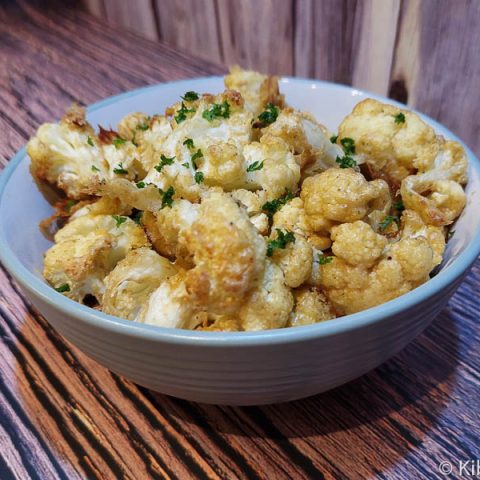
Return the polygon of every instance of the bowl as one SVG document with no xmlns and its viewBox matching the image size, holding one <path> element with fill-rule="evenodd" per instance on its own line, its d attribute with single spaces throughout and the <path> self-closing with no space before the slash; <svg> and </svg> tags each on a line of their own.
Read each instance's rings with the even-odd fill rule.
<svg viewBox="0 0 480 480">
<path fill-rule="evenodd" d="M 198 402 L 234 405 L 257 405 L 293 400 L 326 391 L 365 374 L 398 352 L 423 331 L 444 307 L 459 285 L 480 252 L 480 163 L 465 146 L 469 161 L 469 182 L 467 188 L 468 203 L 455 228 L 456 233 L 447 246 L 443 263 L 438 274 L 422 286 L 396 299 L 365 311 L 315 325 L 258 332 L 203 332 L 164 328 L 123 320 L 83 306 L 63 296 L 47 285 L 42 276 L 43 254 L 50 245 L 38 228 L 38 223 L 52 213 L 52 208 L 39 191 L 29 172 L 29 161 L 24 148 L 15 155 L 0 178 L 0 259 L 36 308 L 66 339 L 102 365 L 136 383 L 162 393 Z M 125 93 L 96 103 L 88 109 L 88 119 L 92 124 L 115 125 L 122 116 L 133 111 L 143 111 L 150 114 L 161 112 L 186 91 L 217 92 L 223 89 L 222 77 L 210 77 L 155 85 Z M 333 132 L 344 118 L 356 103 L 369 96 L 395 105 L 393 101 L 344 86 L 324 82 L 291 78 L 281 78 L 281 88 L 291 106 L 311 112 Z M 426 116 L 420 116 L 440 134 L 459 141 L 451 132 Z"/>
</svg>

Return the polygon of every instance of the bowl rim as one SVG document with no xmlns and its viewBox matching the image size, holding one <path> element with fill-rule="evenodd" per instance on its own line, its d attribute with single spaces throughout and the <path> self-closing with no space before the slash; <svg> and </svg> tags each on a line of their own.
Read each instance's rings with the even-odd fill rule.
<svg viewBox="0 0 480 480">
<path fill-rule="evenodd" d="M 363 311 L 316 324 L 296 327 L 249 332 L 214 332 L 187 330 L 150 325 L 122 319 L 90 308 L 76 302 L 60 294 L 26 268 L 10 248 L 5 238 L 0 233 L 0 261 L 15 279 L 33 295 L 63 314 L 77 319 L 97 328 L 149 341 L 156 341 L 183 345 L 217 347 L 256 346 L 300 342 L 322 337 L 334 336 L 350 331 L 373 325 L 386 317 L 390 317 L 421 303 L 452 284 L 468 270 L 480 253 L 480 226 L 463 252 L 449 265 L 433 278 L 411 291 L 394 299 Z M 461 143 L 467 154 L 469 166 L 480 174 L 480 162 L 470 149 L 456 135 L 433 119 L 403 104 L 365 90 L 341 84 L 319 80 L 286 76 L 282 76 L 279 83 L 300 83 L 319 84 L 325 87 L 348 90 L 350 94 L 359 94 L 414 111 L 429 123 L 434 129 L 447 131 L 451 138 Z M 93 112 L 122 99 L 142 94 L 146 91 L 174 84 L 178 85 L 206 81 L 223 81 L 223 76 L 206 76 L 161 83 L 142 87 L 111 96 L 94 103 L 87 107 L 87 113 Z M 0 204 L 9 180 L 16 168 L 27 155 L 25 145 L 10 160 L 0 176 Z"/>
</svg>

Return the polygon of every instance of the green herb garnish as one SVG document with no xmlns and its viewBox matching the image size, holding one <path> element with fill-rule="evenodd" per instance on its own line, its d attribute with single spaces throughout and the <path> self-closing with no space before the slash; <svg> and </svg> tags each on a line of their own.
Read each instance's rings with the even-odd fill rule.
<svg viewBox="0 0 480 480">
<path fill-rule="evenodd" d="M 393 203 L 393 208 L 400 212 L 402 212 L 405 208 L 402 200 Z"/>
<path fill-rule="evenodd" d="M 136 224 L 140 225 L 142 224 L 141 221 L 143 215 L 143 211 L 139 210 L 132 215 L 132 219 Z"/>
<path fill-rule="evenodd" d="M 230 107 L 229 102 L 225 101 L 221 104 L 212 104 L 209 109 L 205 110 L 202 114 L 202 117 L 210 122 L 217 118 L 230 118 Z"/>
<path fill-rule="evenodd" d="M 113 141 L 113 145 L 118 149 L 120 146 L 126 142 L 126 140 L 120 137 L 116 137 Z"/>
<path fill-rule="evenodd" d="M 334 135 L 330 137 L 330 140 L 332 144 L 336 144 L 338 137 L 338 135 Z"/>
<path fill-rule="evenodd" d="M 196 153 L 193 154 L 191 158 L 192 164 L 195 170 L 197 167 L 196 160 L 203 157 L 203 153 L 202 153 L 201 149 L 198 149 Z"/>
<path fill-rule="evenodd" d="M 395 123 L 399 124 L 404 123 L 405 123 L 405 115 L 401 112 L 395 115 L 394 114 L 394 119 Z"/>
<path fill-rule="evenodd" d="M 193 140 L 191 138 L 187 138 L 183 143 L 183 145 L 187 146 L 190 150 L 191 149 L 195 148 Z"/>
<path fill-rule="evenodd" d="M 127 221 L 127 217 L 123 216 L 116 215 L 112 215 L 112 216 L 116 222 L 116 227 L 118 228 L 124 223 Z"/>
<path fill-rule="evenodd" d="M 146 185 L 145 182 L 141 181 L 139 182 L 137 182 L 136 185 L 137 188 L 141 189 L 145 188 Z"/>
<path fill-rule="evenodd" d="M 182 164 L 182 166 L 188 169 L 189 167 L 190 169 L 190 166 L 188 162 L 186 162 Z"/>
<path fill-rule="evenodd" d="M 341 169 L 342 168 L 352 168 L 356 166 L 357 164 L 355 160 L 350 156 L 346 155 L 342 157 L 337 156 L 336 159 L 336 163 L 338 163 Z"/>
<path fill-rule="evenodd" d="M 393 216 L 389 215 L 384 218 L 384 219 L 379 225 L 379 229 L 383 231 L 384 230 L 388 228 L 392 223 L 396 223 L 398 227 L 400 224 L 400 220 L 398 216 Z"/>
<path fill-rule="evenodd" d="M 162 154 L 160 158 L 161 158 L 161 160 L 159 164 L 154 167 L 158 172 L 161 172 L 164 166 L 168 165 L 172 165 L 175 159 L 175 156 L 169 158 Z"/>
<path fill-rule="evenodd" d="M 187 108 L 183 102 L 182 101 L 181 107 L 176 113 L 178 114 L 174 116 L 174 118 L 177 123 L 178 124 L 186 120 L 187 118 L 187 114 L 189 113 L 193 113 L 196 111 L 195 108 L 190 108 L 192 109 Z"/>
<path fill-rule="evenodd" d="M 277 228 L 276 230 L 277 234 L 277 238 L 267 241 L 267 256 L 270 257 L 272 256 L 275 249 L 285 249 L 288 243 L 295 243 L 295 236 L 293 232 L 285 230 L 285 232 Z"/>
<path fill-rule="evenodd" d="M 94 147 L 92 146 L 96 146 L 95 145 L 92 138 L 89 135 L 87 138 L 87 142 L 90 146 Z"/>
<path fill-rule="evenodd" d="M 264 165 L 264 161 L 261 162 L 255 161 L 247 167 L 246 171 L 249 172 L 257 171 L 262 169 Z"/>
<path fill-rule="evenodd" d="M 121 163 L 117 166 L 119 167 L 114 168 L 113 171 L 116 174 L 128 174 L 128 170 L 124 168 L 123 167 L 123 163 Z"/>
<path fill-rule="evenodd" d="M 202 172 L 198 171 L 197 171 L 194 176 L 195 182 L 198 184 L 203 182 L 204 180 L 204 174 Z"/>
<path fill-rule="evenodd" d="M 58 287 L 54 287 L 55 290 L 60 293 L 68 292 L 70 291 L 70 287 L 66 282 Z"/>
<path fill-rule="evenodd" d="M 181 96 L 182 99 L 189 102 L 194 101 L 199 99 L 199 95 L 197 92 L 193 91 L 188 91 L 183 95 L 185 96 Z"/>
<path fill-rule="evenodd" d="M 347 137 L 343 137 L 340 141 L 343 147 L 344 151 L 346 155 L 351 155 L 355 154 L 355 141 L 351 138 Z"/>
<path fill-rule="evenodd" d="M 275 213 L 290 200 L 294 198 L 294 195 L 288 190 L 286 190 L 285 194 L 277 199 L 272 200 L 267 202 L 262 206 L 262 209 L 271 219 Z"/>
<path fill-rule="evenodd" d="M 170 186 L 166 191 L 164 191 L 160 188 L 158 188 L 159 191 L 162 196 L 162 202 L 160 210 L 167 206 L 171 207 L 173 203 L 173 196 L 175 193 L 174 187 Z"/>
<path fill-rule="evenodd" d="M 320 264 L 320 265 L 324 265 L 328 264 L 332 262 L 334 257 L 332 256 L 330 256 L 318 255 L 316 262 Z"/>
<path fill-rule="evenodd" d="M 258 121 L 253 124 L 253 128 L 263 128 L 266 126 L 271 124 L 276 121 L 278 117 L 279 111 L 278 107 L 277 107 L 271 103 L 268 103 L 265 110 L 257 117 Z"/>
<path fill-rule="evenodd" d="M 95 172 L 99 172 L 100 170 L 99 168 L 94 165 L 91 165 L 91 170 Z"/>
</svg>

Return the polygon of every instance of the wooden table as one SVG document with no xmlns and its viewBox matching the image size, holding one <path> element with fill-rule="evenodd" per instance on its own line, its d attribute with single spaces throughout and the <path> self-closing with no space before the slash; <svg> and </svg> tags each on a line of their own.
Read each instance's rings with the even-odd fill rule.
<svg viewBox="0 0 480 480">
<path fill-rule="evenodd" d="M 454 298 L 430 328 L 398 356 L 371 373 L 334 391 L 293 403 L 263 407 L 236 408 L 201 405 L 164 396 L 138 387 L 106 370 L 70 345 L 31 307 L 5 270 L 0 269 L 0 479 L 35 479 L 254 478 L 389 478 L 394 479 L 445 478 L 437 472 L 440 462 L 449 461 L 458 473 L 458 462 L 480 458 L 480 336 L 478 327 L 480 266 L 478 262 Z M 4 2 L 0 4 L 0 163 L 3 167 L 42 122 L 58 118 L 73 99 L 88 103 L 133 87 L 181 78 L 222 73 L 224 68 L 106 26 L 75 9 L 52 11 Z"/>
</svg>

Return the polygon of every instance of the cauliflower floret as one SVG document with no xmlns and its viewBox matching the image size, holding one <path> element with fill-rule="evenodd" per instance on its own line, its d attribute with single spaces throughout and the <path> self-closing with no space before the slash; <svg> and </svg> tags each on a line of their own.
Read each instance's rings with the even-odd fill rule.
<svg viewBox="0 0 480 480">
<path fill-rule="evenodd" d="M 304 176 L 309 176 L 327 169 L 338 166 L 336 162 L 336 156 L 342 157 L 344 154 L 342 148 L 330 141 L 327 129 L 316 121 L 313 116 L 288 108 L 280 112 L 276 121 L 262 131 L 263 135 L 271 135 L 283 139 L 287 144 L 295 155 Z"/>
<path fill-rule="evenodd" d="M 309 278 L 312 270 L 313 254 L 312 248 L 305 238 L 297 233 L 294 242 L 289 243 L 286 247 L 277 249 L 273 251 L 272 259 L 281 269 L 284 275 L 285 284 L 289 287 L 294 288 L 299 286 Z"/>
<path fill-rule="evenodd" d="M 186 276 L 186 271 L 180 271 L 175 275 L 170 277 L 161 284 L 150 296 L 137 318 L 138 322 L 164 327 L 175 328 L 193 329 L 202 323 L 203 317 L 198 315 L 198 309 L 196 305 L 192 303 L 185 284 Z"/>
<path fill-rule="evenodd" d="M 255 192 L 243 189 L 238 189 L 231 192 L 230 195 L 237 203 L 237 204 L 245 209 L 250 216 L 255 215 L 262 212 L 262 206 L 266 203 L 267 199 L 266 192 L 262 190 Z"/>
<path fill-rule="evenodd" d="M 272 200 L 282 195 L 286 190 L 295 191 L 300 179 L 300 168 L 297 164 L 292 154 L 283 140 L 270 136 L 264 135 L 259 142 L 253 142 L 246 146 L 243 151 L 246 162 L 249 167 L 263 165 L 260 169 L 253 170 L 247 173 L 247 188 L 255 190 L 260 188 L 265 190 L 268 200 Z"/>
<path fill-rule="evenodd" d="M 316 288 L 309 288 L 303 287 L 298 289 L 293 290 L 295 305 L 294 309 L 290 314 L 288 324 L 289 327 L 299 326 L 312 324 L 336 318 L 332 308 L 324 294 Z"/>
<path fill-rule="evenodd" d="M 95 215 L 87 214 L 72 220 L 55 234 L 55 244 L 46 253 L 44 263 L 44 278 L 56 288 L 67 285 L 65 295 L 81 303 L 87 295 L 92 295 L 100 302 L 104 291 L 104 278 L 129 251 L 149 244 L 143 230 L 129 218 L 109 215 Z"/>
<path fill-rule="evenodd" d="M 345 223 L 338 226 L 334 226 L 331 231 L 331 239 L 333 240 L 332 249 L 333 253 L 347 262 L 353 265 L 362 265 L 367 267 L 371 267 L 381 255 L 388 242 L 384 236 L 378 234 L 365 222 L 359 220 L 352 223 Z"/>
<path fill-rule="evenodd" d="M 189 229 L 182 233 L 179 240 L 194 257 L 195 268 L 187 272 L 186 287 L 193 302 L 201 304 L 209 312 L 215 314 L 229 314 L 237 311 L 244 298 L 262 276 L 266 251 L 265 240 L 258 233 L 245 212 L 239 208 L 231 197 L 218 191 L 211 191 L 202 199 L 197 218 Z"/>
<path fill-rule="evenodd" d="M 343 121 L 339 127 L 338 141 L 344 138 L 354 138 L 357 157 L 362 157 L 369 167 L 373 176 L 377 176 L 381 172 L 394 187 L 398 187 L 403 178 L 413 173 L 418 169 L 425 170 L 434 160 L 440 149 L 440 145 L 434 130 L 419 118 L 417 114 L 391 105 L 385 104 L 373 99 L 366 99 L 356 105 L 351 113 Z"/>
<path fill-rule="evenodd" d="M 293 296 L 289 288 L 285 285 L 283 273 L 281 269 L 267 258 L 265 266 L 263 277 L 259 286 L 252 292 L 247 300 L 241 307 L 238 315 L 243 329 L 247 331 L 252 331 L 285 327 L 291 311 L 293 307 Z"/>
<path fill-rule="evenodd" d="M 145 211 L 142 217 L 142 223 L 150 240 L 157 252 L 173 261 L 174 259 L 181 265 L 185 267 L 189 267 L 193 266 L 192 257 L 188 249 L 184 244 L 179 242 L 180 236 L 191 227 L 198 217 L 199 205 L 190 203 L 186 200 L 181 199 L 174 202 L 171 208 L 164 208 L 155 213 Z"/>
<path fill-rule="evenodd" d="M 98 215 L 102 214 L 107 215 L 130 215 L 132 210 L 130 207 L 124 204 L 118 199 L 114 199 L 107 197 L 103 197 L 91 203 L 81 202 L 82 205 L 75 209 L 70 217 L 70 221 L 84 215 Z"/>
<path fill-rule="evenodd" d="M 409 176 L 402 181 L 400 192 L 406 208 L 414 210 L 420 215 L 425 223 L 437 226 L 449 225 L 459 216 L 466 204 L 466 195 L 460 183 L 465 183 L 467 166 L 464 150 L 457 142 L 446 142 L 441 151 L 434 161 L 431 169 L 423 173 Z"/>
<path fill-rule="evenodd" d="M 260 114 L 268 102 L 282 107 L 284 103 L 284 97 L 279 91 L 278 81 L 277 77 L 263 75 L 257 72 L 244 70 L 237 66 L 232 66 L 229 73 L 224 79 L 226 88 L 240 92 L 245 101 L 245 108 L 249 111 L 256 115 Z"/>
<path fill-rule="evenodd" d="M 178 268 L 167 260 L 149 248 L 144 247 L 130 251 L 124 259 L 120 261 L 104 280 L 105 288 L 102 303 L 102 309 L 106 313 L 130 320 L 135 320 L 140 311 L 152 292 L 158 288 L 163 281 L 177 273 Z"/>
<path fill-rule="evenodd" d="M 367 181 L 362 174 L 350 169 L 338 169 L 334 168 L 306 179 L 302 186 L 301 197 L 303 201 L 307 222 L 310 228 L 315 231 L 327 231 L 337 222 L 351 222 L 363 219 L 371 210 L 376 209 L 379 198 L 385 198 L 385 192 L 388 192 L 388 185 L 382 180 Z"/>
</svg>

